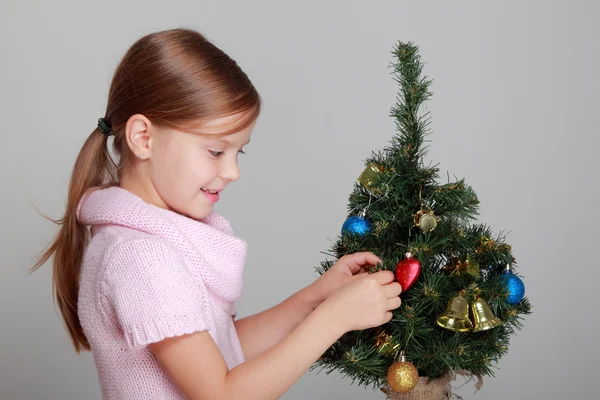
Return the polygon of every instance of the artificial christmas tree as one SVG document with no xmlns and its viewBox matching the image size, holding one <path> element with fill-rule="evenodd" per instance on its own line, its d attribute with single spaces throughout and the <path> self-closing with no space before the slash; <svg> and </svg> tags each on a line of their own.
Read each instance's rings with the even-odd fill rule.
<svg viewBox="0 0 600 400">
<path fill-rule="evenodd" d="M 361 385 L 378 387 L 391 399 L 443 399 L 451 396 L 450 383 L 456 374 L 478 378 L 478 387 L 484 375 L 493 375 L 493 364 L 507 353 L 510 338 L 521 325 L 522 316 L 530 313 L 530 303 L 524 296 L 524 285 L 516 271 L 517 263 L 503 235 L 494 235 L 490 227 L 476 222 L 479 201 L 473 189 L 462 180 L 439 184 L 439 168 L 425 164 L 425 138 L 429 133 L 429 114 L 419 114 L 420 106 L 431 97 L 431 80 L 422 75 L 422 64 L 415 44 L 398 42 L 393 51 L 395 80 L 399 83 L 398 103 L 391 110 L 397 129 L 390 146 L 371 154 L 365 162 L 366 168 L 359 177 L 349 198 L 348 218 L 330 253 L 337 259 L 347 254 L 364 251 L 374 252 L 384 263 L 372 269 L 391 269 L 403 287 L 401 307 L 394 311 L 393 319 L 382 327 L 347 333 L 328 349 L 312 368 L 329 372 L 336 370 Z M 317 269 L 322 275 L 336 261 L 325 261 Z"/>
</svg>

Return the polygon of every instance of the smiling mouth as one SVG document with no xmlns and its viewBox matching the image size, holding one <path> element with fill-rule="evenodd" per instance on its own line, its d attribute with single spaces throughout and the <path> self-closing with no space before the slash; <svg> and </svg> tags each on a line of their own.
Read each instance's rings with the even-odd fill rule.
<svg viewBox="0 0 600 400">
<path fill-rule="evenodd" d="M 208 193 L 213 194 L 217 194 L 221 191 L 219 190 L 214 190 L 201 188 L 202 191 Z"/>
</svg>

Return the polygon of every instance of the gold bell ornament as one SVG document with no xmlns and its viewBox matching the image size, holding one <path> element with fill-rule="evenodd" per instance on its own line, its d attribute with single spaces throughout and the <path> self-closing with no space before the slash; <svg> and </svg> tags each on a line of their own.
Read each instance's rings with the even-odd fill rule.
<svg viewBox="0 0 600 400">
<path fill-rule="evenodd" d="M 372 189 L 375 182 L 380 174 L 384 172 L 384 168 L 381 166 L 373 162 L 369 162 L 366 167 L 357 180 L 360 183 L 367 189 Z"/>
<path fill-rule="evenodd" d="M 483 331 L 491 329 L 496 327 L 502 325 L 502 321 L 494 315 L 486 300 L 482 298 L 477 298 L 471 305 L 471 310 L 473 318 L 474 324 L 473 328 L 473 332 Z"/>
<path fill-rule="evenodd" d="M 458 332 L 466 332 L 472 329 L 473 325 L 469 317 L 468 301 L 461 295 L 457 295 L 450 300 L 447 306 L 446 312 L 436 319 L 438 325 L 446 329 Z"/>
</svg>

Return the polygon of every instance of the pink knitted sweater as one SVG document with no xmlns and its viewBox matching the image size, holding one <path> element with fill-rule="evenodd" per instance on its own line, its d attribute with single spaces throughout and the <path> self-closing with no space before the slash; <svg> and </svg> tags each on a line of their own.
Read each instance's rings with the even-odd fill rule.
<svg viewBox="0 0 600 400">
<path fill-rule="evenodd" d="M 234 235 L 227 220 L 214 212 L 201 222 L 146 203 L 135 195 L 119 187 L 91 190 L 80 202 L 77 215 L 80 222 L 91 226 L 93 236 L 85 252 L 80 281 L 78 313 L 85 334 L 89 341 L 98 373 L 104 399 L 183 399 L 182 395 L 155 359 L 147 345 L 169 337 L 207 330 L 219 348 L 230 369 L 245 361 L 233 322 L 236 312 L 234 302 L 241 296 L 243 287 L 243 270 L 246 257 L 246 242 Z"/>
</svg>

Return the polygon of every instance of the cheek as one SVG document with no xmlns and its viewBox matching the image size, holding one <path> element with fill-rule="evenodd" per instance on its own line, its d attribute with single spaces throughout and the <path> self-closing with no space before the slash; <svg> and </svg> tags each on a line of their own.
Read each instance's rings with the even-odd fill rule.
<svg viewBox="0 0 600 400">
<path fill-rule="evenodd" d="M 173 144 L 165 149 L 152 159 L 152 169 L 153 183 L 157 191 L 166 203 L 175 208 L 192 199 L 197 195 L 201 186 L 206 183 L 202 181 L 202 169 L 199 165 L 199 152 L 192 148 L 187 148 L 182 145 Z"/>
</svg>

